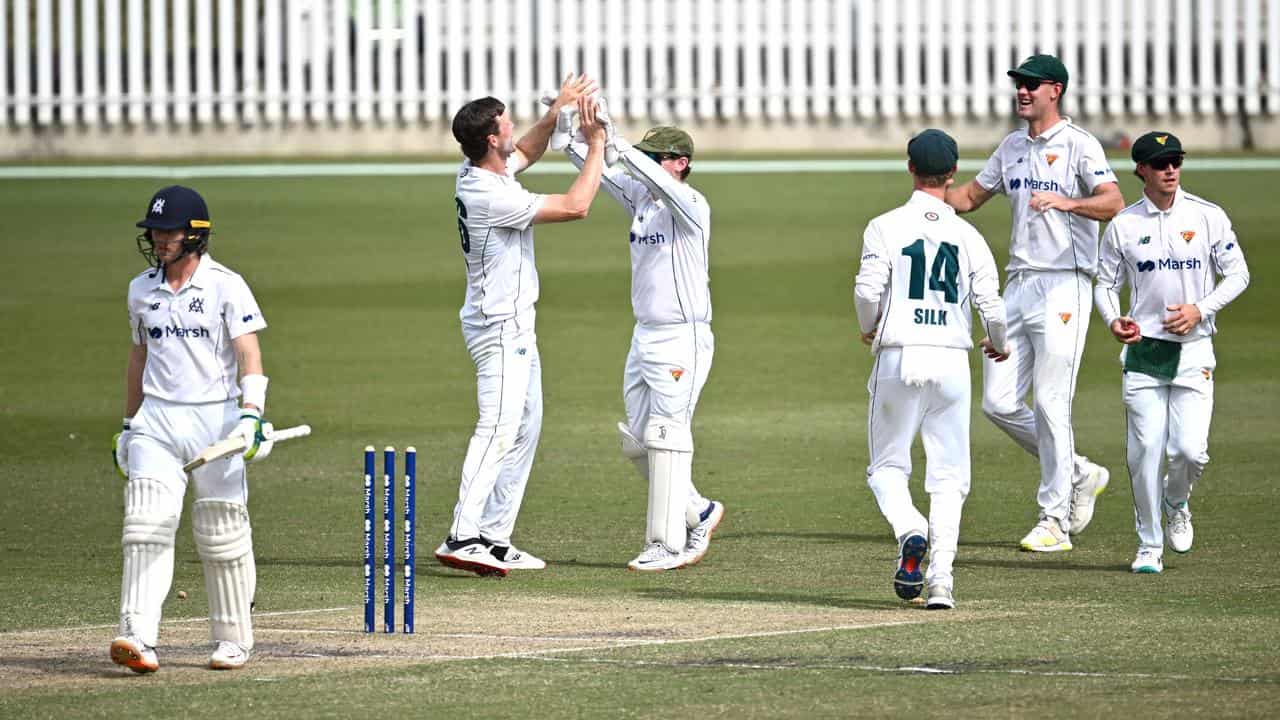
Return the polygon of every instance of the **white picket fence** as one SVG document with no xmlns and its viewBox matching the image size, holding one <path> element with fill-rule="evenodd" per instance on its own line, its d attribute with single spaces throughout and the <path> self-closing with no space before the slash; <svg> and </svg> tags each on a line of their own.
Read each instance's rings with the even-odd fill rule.
<svg viewBox="0 0 1280 720">
<path fill-rule="evenodd" d="M 506 100 L 518 118 L 538 114 L 537 95 L 557 86 L 564 72 L 581 69 L 600 79 L 615 111 L 627 118 L 820 121 L 1006 115 L 1011 91 L 1004 71 L 1035 51 L 1061 54 L 1073 74 L 1068 97 L 1076 113 L 1163 116 L 1277 112 L 1280 107 L 1280 0 L 970 0 L 267 0 L 0 0 L 0 127 L 230 124 L 327 125 L 446 122 L 468 98 L 491 94 Z"/>
</svg>

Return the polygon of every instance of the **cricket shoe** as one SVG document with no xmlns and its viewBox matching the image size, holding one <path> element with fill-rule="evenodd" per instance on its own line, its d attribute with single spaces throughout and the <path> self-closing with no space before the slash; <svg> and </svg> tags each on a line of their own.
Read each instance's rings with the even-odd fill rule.
<svg viewBox="0 0 1280 720">
<path fill-rule="evenodd" d="M 651 542 L 640 554 L 627 565 L 630 570 L 641 571 L 659 571 L 682 568 L 686 563 L 684 553 L 672 551 L 660 542 Z"/>
<path fill-rule="evenodd" d="M 930 584 L 928 590 L 926 609 L 933 610 L 945 610 L 954 609 L 955 603 L 952 589 L 950 585 L 936 584 L 938 585 Z"/>
<path fill-rule="evenodd" d="M 707 552 L 713 531 L 717 528 L 723 518 L 725 509 L 723 504 L 717 501 L 710 501 L 700 517 L 700 523 L 689 530 L 686 544 L 683 551 L 686 565 L 694 565 L 701 561 Z"/>
<path fill-rule="evenodd" d="M 235 642 L 227 641 L 219 641 L 209 660 L 209 668 L 217 670 L 231 670 L 241 668 L 248 662 L 250 652 Z"/>
<path fill-rule="evenodd" d="M 508 573 L 508 567 L 491 553 L 489 545 L 478 537 L 465 540 L 446 539 L 435 551 L 435 558 L 444 565 L 458 569 L 475 573 L 482 576 L 496 576 L 505 577 Z"/>
<path fill-rule="evenodd" d="M 110 657 L 115 664 L 122 665 L 139 674 L 152 673 L 158 671 L 158 659 L 154 647 L 146 646 L 141 640 L 134 636 L 120 636 L 113 641 L 110 647 Z"/>
<path fill-rule="evenodd" d="M 545 561 L 517 548 L 513 545 L 506 546 L 494 544 L 490 546 L 490 553 L 509 570 L 539 570 L 544 569 L 548 566 Z"/>
<path fill-rule="evenodd" d="M 1143 547 L 1139 549 L 1131 567 L 1132 572 L 1140 574 L 1158 574 L 1162 572 L 1163 568 L 1162 557 L 1160 551 L 1156 549 Z"/>
<path fill-rule="evenodd" d="M 924 577 L 921 567 L 928 550 L 928 541 L 922 533 L 911 533 L 903 541 L 900 547 L 900 552 L 893 582 L 894 590 L 898 597 L 905 600 L 911 600 L 920 596 L 924 585 Z"/>
<path fill-rule="evenodd" d="M 1073 546 L 1067 533 L 1062 531 L 1057 521 L 1051 518 L 1043 518 L 1020 542 L 1020 546 L 1024 551 L 1039 552 L 1058 552 L 1071 550 Z"/>
<path fill-rule="evenodd" d="M 1191 514 L 1185 502 L 1175 509 L 1171 506 L 1166 506 L 1166 519 L 1165 534 L 1171 549 L 1180 554 L 1191 552 L 1194 535 L 1194 531 L 1191 521 Z"/>
<path fill-rule="evenodd" d="M 1089 525 L 1093 516 L 1097 497 L 1105 490 L 1109 482 L 1109 470 L 1086 459 L 1080 466 L 1080 471 L 1073 479 L 1070 501 L 1069 522 L 1069 534 L 1079 534 Z"/>
</svg>

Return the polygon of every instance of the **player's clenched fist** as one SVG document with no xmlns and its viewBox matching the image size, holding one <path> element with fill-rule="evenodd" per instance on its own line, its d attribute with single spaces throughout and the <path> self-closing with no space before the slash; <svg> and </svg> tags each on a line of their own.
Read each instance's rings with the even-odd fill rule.
<svg viewBox="0 0 1280 720">
<path fill-rule="evenodd" d="M 1119 341 L 1125 344 L 1133 344 L 1139 342 L 1142 337 L 1139 324 L 1129 317 L 1120 317 L 1113 321 L 1109 327 L 1114 337 Z"/>
</svg>

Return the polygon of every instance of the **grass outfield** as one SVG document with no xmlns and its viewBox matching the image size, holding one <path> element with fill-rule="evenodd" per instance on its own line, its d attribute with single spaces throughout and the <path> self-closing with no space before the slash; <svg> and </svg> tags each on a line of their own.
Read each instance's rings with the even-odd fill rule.
<svg viewBox="0 0 1280 720">
<path fill-rule="evenodd" d="M 910 193 L 906 174 L 693 175 L 714 208 L 712 277 L 718 355 L 697 416 L 696 481 L 729 510 L 701 566 L 647 576 L 624 570 L 643 541 L 645 490 L 616 449 L 621 375 L 631 329 L 626 219 L 604 196 L 587 222 L 538 228 L 539 328 L 546 412 L 541 444 L 515 540 L 552 566 L 498 581 L 442 569 L 429 554 L 445 533 L 475 412 L 473 369 L 457 328 L 463 285 L 450 178 L 199 180 L 215 220 L 213 255 L 248 277 L 271 326 L 262 335 L 274 422 L 309 422 L 316 431 L 251 469 L 251 503 L 259 574 L 255 660 L 241 673 L 209 673 L 204 583 L 184 514 L 157 675 L 137 678 L 107 660 L 119 600 L 122 485 L 109 466 L 109 442 L 120 417 L 128 336 L 124 290 L 140 266 L 132 227 L 158 181 L 0 181 L 3 256 L 0 469 L 0 639 L 0 716 L 47 717 L 134 715 L 225 716 L 228 706 L 260 716 L 350 717 L 374 707 L 430 717 L 566 717 L 1131 716 L 1263 717 L 1280 702 L 1280 589 L 1268 554 L 1280 491 L 1269 471 L 1277 462 L 1275 282 L 1273 173 L 1200 173 L 1190 161 L 1186 186 L 1226 207 L 1249 255 L 1254 285 L 1221 316 L 1211 464 L 1194 497 L 1196 548 L 1189 556 L 1167 555 L 1163 576 L 1135 576 L 1127 570 L 1135 546 L 1115 343 L 1094 316 L 1075 405 L 1078 447 L 1114 473 L 1092 524 L 1070 553 L 1044 557 L 1017 552 L 1016 542 L 1036 520 L 1037 463 L 974 411 L 974 487 L 965 510 L 956 575 L 957 612 L 931 613 L 897 602 L 890 581 L 896 547 L 864 481 L 866 384 L 871 358 L 857 340 L 850 290 L 863 226 Z M 364 637 L 361 628 L 361 450 L 367 444 L 419 448 L 417 635 Z M 1007 255 L 1008 205 L 999 197 L 971 218 L 991 241 L 1001 265 Z M 560 191 L 570 178 L 538 175 L 527 183 L 535 190 Z M 1140 192 L 1126 173 L 1126 198 Z"/>
</svg>

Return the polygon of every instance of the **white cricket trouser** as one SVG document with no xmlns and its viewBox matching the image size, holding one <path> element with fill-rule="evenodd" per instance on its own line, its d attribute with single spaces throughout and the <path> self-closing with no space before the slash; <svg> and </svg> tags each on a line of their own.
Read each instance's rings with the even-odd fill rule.
<svg viewBox="0 0 1280 720">
<path fill-rule="evenodd" d="M 710 373 L 714 352 L 714 336 L 708 323 L 684 324 L 655 326 L 635 325 L 630 348 L 624 368 L 623 399 L 629 427 L 634 437 L 642 440 L 651 416 L 668 418 L 690 427 L 698 400 Z M 691 481 L 687 509 L 695 514 L 705 508 L 709 501 L 701 495 Z M 636 465 L 647 484 L 647 461 Z"/>
<path fill-rule="evenodd" d="M 524 328 L 518 327 L 514 319 L 488 326 L 463 326 L 464 340 L 476 366 L 479 418 L 465 457 L 450 536 L 460 541 L 480 537 L 495 544 L 509 545 L 526 487 L 540 435 L 543 411 L 540 360 L 532 323 L 526 320 Z"/>
<path fill-rule="evenodd" d="M 937 366 L 948 368 L 944 376 L 922 385 L 909 385 L 901 379 L 902 347 L 884 347 L 879 350 L 868 385 L 870 396 L 868 419 L 869 464 L 867 478 L 881 511 L 899 542 L 912 532 L 928 533 L 930 544 L 929 564 L 926 576 L 928 583 L 951 585 L 953 563 L 957 548 L 962 506 L 970 488 L 969 416 L 971 392 L 967 351 L 961 349 L 929 348 L 929 352 L 938 359 Z M 926 454 L 925 490 L 930 495 L 930 515 L 928 520 L 914 507 L 908 484 L 912 470 L 911 447 L 918 432 Z"/>
<path fill-rule="evenodd" d="M 1004 296 L 1007 310 L 1009 359 L 1000 363 L 985 358 L 983 413 L 1022 447 L 1040 459 L 1041 479 L 1037 495 L 1041 516 L 1056 519 L 1064 531 L 1068 530 L 1071 489 L 1077 463 L 1072 425 L 1072 402 L 1092 304 L 1091 277 L 1075 271 L 1020 271 L 1009 275 Z M 1023 400 L 1034 388 L 1034 412 Z"/>
<path fill-rule="evenodd" d="M 1216 364 L 1211 338 L 1205 338 L 1183 344 L 1177 376 L 1171 381 L 1134 372 L 1124 372 L 1123 397 L 1127 412 L 1127 461 L 1133 489 L 1136 528 L 1141 546 L 1163 551 L 1162 503 L 1173 510 L 1187 502 L 1209 459 L 1207 449 L 1213 402 L 1213 375 Z M 1160 474 L 1162 461 L 1167 461 L 1165 474 Z"/>
<path fill-rule="evenodd" d="M 142 511 L 152 522 L 169 524 L 176 529 L 181 514 L 188 481 L 182 466 L 211 444 L 226 437 L 239 421 L 240 409 L 236 401 L 201 404 L 184 404 L 147 396 L 131 422 L 132 432 L 128 447 L 129 486 L 138 485 L 139 491 L 132 494 L 127 486 L 124 495 L 138 497 L 141 503 L 134 513 Z M 174 566 L 173 544 L 171 539 L 168 546 L 126 542 L 121 597 L 121 635 L 135 635 L 149 646 L 157 643 L 163 601 L 170 589 Z M 197 500 L 219 500 L 247 505 L 248 495 L 244 462 L 239 453 L 207 464 L 191 473 Z"/>
</svg>

